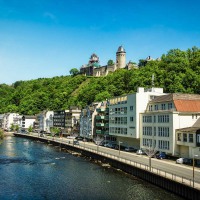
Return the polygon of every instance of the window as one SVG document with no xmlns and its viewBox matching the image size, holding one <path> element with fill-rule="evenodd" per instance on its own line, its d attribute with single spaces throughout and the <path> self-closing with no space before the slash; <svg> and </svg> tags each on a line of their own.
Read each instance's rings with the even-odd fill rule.
<svg viewBox="0 0 200 200">
<path fill-rule="evenodd" d="M 130 106 L 130 111 L 133 111 L 133 106 Z"/>
<path fill-rule="evenodd" d="M 169 127 L 158 127 L 158 136 L 161 137 L 169 137 Z"/>
<path fill-rule="evenodd" d="M 154 127 L 154 136 L 156 136 L 156 127 Z"/>
<path fill-rule="evenodd" d="M 189 134 L 189 142 L 192 143 L 193 143 L 193 134 Z"/>
<path fill-rule="evenodd" d="M 169 123 L 169 115 L 158 115 L 158 123 Z"/>
<path fill-rule="evenodd" d="M 156 116 L 154 116 L 154 123 L 156 123 Z"/>
<path fill-rule="evenodd" d="M 181 141 L 181 133 L 178 133 L 177 138 L 178 141 Z"/>
<path fill-rule="evenodd" d="M 130 117 L 130 121 L 133 122 L 134 120 L 134 118 L 132 117 Z"/>
<path fill-rule="evenodd" d="M 152 127 L 143 127 L 143 135 L 152 136 Z"/>
<path fill-rule="evenodd" d="M 183 142 L 187 142 L 187 134 L 185 132 L 183 135 Z"/>
<path fill-rule="evenodd" d="M 200 135 L 198 133 L 197 138 L 197 143 L 200 143 Z"/>
<path fill-rule="evenodd" d="M 167 109 L 165 107 L 165 104 L 161 104 L 161 109 L 163 110 Z"/>
<path fill-rule="evenodd" d="M 167 141 L 159 140 L 158 143 L 158 148 L 160 149 L 164 149 L 169 150 L 170 148 L 169 144 L 170 146 L 169 141 Z"/>
<path fill-rule="evenodd" d="M 154 105 L 154 110 L 158 110 L 158 105 Z"/>
<path fill-rule="evenodd" d="M 168 103 L 168 110 L 171 110 L 172 108 L 172 103 Z"/>
<path fill-rule="evenodd" d="M 152 116 L 143 116 L 143 122 L 148 123 L 152 123 Z"/>
</svg>

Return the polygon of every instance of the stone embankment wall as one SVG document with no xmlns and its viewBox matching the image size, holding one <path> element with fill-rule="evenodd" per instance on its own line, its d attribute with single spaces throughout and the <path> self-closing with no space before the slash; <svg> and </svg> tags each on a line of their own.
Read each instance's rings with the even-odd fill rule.
<svg viewBox="0 0 200 200">
<path fill-rule="evenodd" d="M 119 169 L 131 175 L 135 176 L 151 183 L 160 187 L 176 194 L 186 199 L 193 200 L 199 200 L 200 198 L 200 190 L 188 186 L 177 182 L 172 180 L 158 175 L 146 170 L 118 161 L 111 158 L 108 158 L 93 152 L 88 151 L 84 149 L 77 148 L 76 146 L 72 146 L 67 144 L 60 143 L 57 141 L 50 141 L 44 138 L 32 138 L 31 136 L 27 135 L 16 135 L 18 136 L 30 138 L 37 140 L 39 140 L 43 142 L 50 143 L 53 145 L 60 146 L 60 148 L 65 148 L 68 150 L 76 152 L 81 154 L 82 155 L 94 160 L 100 161 L 100 162 L 109 164 L 110 166 L 114 168 Z"/>
</svg>

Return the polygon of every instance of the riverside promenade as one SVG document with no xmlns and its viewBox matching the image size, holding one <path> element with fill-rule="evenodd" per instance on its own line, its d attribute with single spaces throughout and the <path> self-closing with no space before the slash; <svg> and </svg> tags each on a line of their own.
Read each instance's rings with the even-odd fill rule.
<svg viewBox="0 0 200 200">
<path fill-rule="evenodd" d="M 45 142 L 49 144 L 53 144 L 61 148 L 65 148 L 81 154 L 85 156 L 92 157 L 98 160 L 101 156 L 101 161 L 104 162 L 103 166 L 110 166 L 110 165 L 114 167 L 119 166 L 123 171 L 128 172 L 127 167 L 129 168 L 131 167 L 135 169 L 135 171 L 140 170 L 139 172 L 142 174 L 146 173 L 150 176 L 154 176 L 159 178 L 163 178 L 161 186 L 159 182 L 157 185 L 167 189 L 167 188 L 163 186 L 163 180 L 172 184 L 173 182 L 192 190 L 196 191 L 197 195 L 200 195 L 200 169 L 195 167 L 176 164 L 175 161 L 169 160 L 160 160 L 153 158 L 151 160 L 151 169 L 149 166 L 149 157 L 141 155 L 137 155 L 134 153 L 130 153 L 118 150 L 116 150 L 100 146 L 90 142 L 79 142 L 78 146 L 74 143 L 74 139 L 64 138 L 55 137 L 49 136 L 40 137 L 38 133 L 32 133 L 26 134 L 16 133 L 13 135 L 17 136 L 24 137 Z M 188 199 L 199 199 L 195 197 L 188 197 Z M 119 165 L 118 165 L 119 163 L 123 164 L 125 166 Z M 185 192 L 179 191 L 177 194 L 181 192 L 181 194 Z M 127 166 L 126 169 L 123 167 Z M 117 162 L 117 164 L 113 164 Z M 141 177 L 141 175 L 138 176 Z"/>
</svg>

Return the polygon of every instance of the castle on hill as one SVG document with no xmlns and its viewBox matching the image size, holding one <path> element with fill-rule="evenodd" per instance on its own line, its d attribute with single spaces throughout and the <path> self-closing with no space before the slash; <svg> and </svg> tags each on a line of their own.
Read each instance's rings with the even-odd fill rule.
<svg viewBox="0 0 200 200">
<path fill-rule="evenodd" d="M 128 69 L 128 70 L 134 67 L 134 68 L 138 67 L 136 65 L 131 62 L 130 62 L 126 64 L 126 52 L 123 46 L 119 46 L 119 47 L 116 53 L 116 62 L 108 62 L 108 64 L 104 66 L 101 66 L 100 63 L 99 58 L 94 52 L 91 56 L 89 60 L 88 64 L 84 65 L 80 68 L 80 73 L 85 75 L 88 76 L 96 76 L 94 77 L 106 76 L 108 73 L 116 71 L 118 69 Z"/>
</svg>

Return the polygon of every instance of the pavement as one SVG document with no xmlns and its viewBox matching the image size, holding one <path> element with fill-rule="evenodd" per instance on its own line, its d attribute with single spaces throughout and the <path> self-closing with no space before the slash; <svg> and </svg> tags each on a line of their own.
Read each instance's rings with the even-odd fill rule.
<svg viewBox="0 0 200 200">
<path fill-rule="evenodd" d="M 72 145 L 85 150 L 94 152 L 101 155 L 115 159 L 121 162 L 124 162 L 143 169 L 148 170 L 148 165 L 149 157 L 144 155 L 138 155 L 134 153 L 130 152 L 121 151 L 112 149 L 106 147 L 98 146 L 94 143 L 88 142 L 79 141 L 79 145 L 74 145 L 73 143 L 74 139 L 68 138 L 62 138 L 47 136 L 43 137 L 39 137 L 39 133 L 30 133 L 32 134 L 28 134 L 32 137 L 39 138 L 43 138 L 52 141 L 57 141 L 68 145 Z M 193 187 L 192 174 L 193 170 L 193 166 L 189 166 L 182 164 L 176 164 L 174 160 L 163 159 L 161 160 L 155 158 L 151 158 L 152 163 L 152 167 L 153 165 L 157 166 L 152 168 L 151 172 L 159 175 L 187 185 L 191 187 Z M 194 170 L 195 176 L 194 187 L 200 190 L 200 168 L 195 167 Z M 170 171 L 173 167 L 175 169 L 175 173 L 170 172 Z M 164 170 L 160 168 L 159 170 L 159 166 L 165 167 L 165 170 Z M 188 177 L 183 177 L 182 174 L 183 174 L 184 175 Z M 26 134 L 19 134 L 22 135 L 28 135 Z M 181 172 L 183 173 L 181 174 L 178 173 Z M 166 170 L 168 169 L 169 171 Z"/>
</svg>

